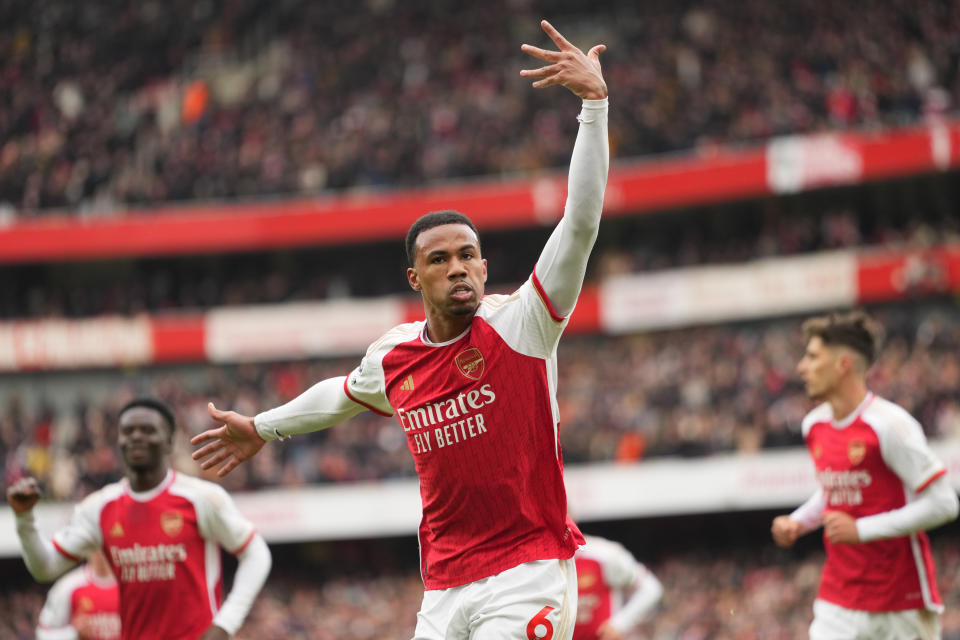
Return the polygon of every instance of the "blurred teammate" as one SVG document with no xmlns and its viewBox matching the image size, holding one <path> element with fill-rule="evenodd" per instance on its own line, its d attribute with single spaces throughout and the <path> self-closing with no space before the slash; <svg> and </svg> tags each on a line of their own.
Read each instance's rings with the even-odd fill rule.
<svg viewBox="0 0 960 640">
<path fill-rule="evenodd" d="M 625 548 L 621 544 L 601 537 L 586 535 L 586 545 L 580 549 L 575 556 L 578 581 L 578 613 L 572 640 L 622 640 L 654 607 L 662 596 L 663 589 L 659 580 Z"/>
<path fill-rule="evenodd" d="M 822 488 L 792 514 L 777 517 L 772 524 L 773 539 L 782 547 L 792 546 L 798 537 L 823 525 L 826 559 L 810 632 L 811 640 L 885 639 L 890 640 L 940 639 L 939 613 L 944 609 L 937 588 L 929 541 L 924 531 L 954 519 L 958 512 L 958 497 L 946 479 L 944 466 L 929 449 L 921 427 L 903 408 L 868 391 L 864 377 L 875 356 L 876 340 L 865 314 L 856 312 L 810 319 L 802 326 L 807 346 L 798 368 L 810 397 L 824 401 L 804 418 L 802 430 Z"/>
<path fill-rule="evenodd" d="M 571 162 L 565 213 L 543 250 L 529 280 L 511 295 L 483 296 L 487 269 L 474 223 L 460 213 L 449 211 L 426 214 L 413 224 L 407 236 L 408 282 L 422 297 L 427 320 L 395 327 L 370 346 L 360 365 L 347 376 L 321 381 L 293 401 L 252 418 L 210 407 L 212 417 L 225 425 L 194 437 L 194 444 L 210 441 L 194 454 L 207 469 L 219 464 L 222 475 L 258 452 L 266 441 L 330 427 L 366 410 L 397 417 L 415 461 L 424 506 L 419 536 L 425 593 L 414 637 L 418 640 L 474 638 L 565 640 L 571 637 L 576 609 L 576 574 L 572 556 L 584 538 L 567 514 L 557 425 L 555 349 L 580 291 L 588 258 L 597 234 L 608 167 L 607 92 L 597 56 L 606 48 L 598 44 L 585 55 L 544 20 L 541 25 L 560 50 L 551 52 L 524 44 L 523 51 L 551 64 L 521 73 L 537 88 L 561 84 L 583 100 L 579 131 Z"/>
<path fill-rule="evenodd" d="M 102 548 L 118 582 L 122 638 L 126 639 L 209 640 L 226 638 L 240 627 L 269 571 L 272 556 L 251 523 L 241 516 L 226 492 L 218 485 L 168 469 L 175 427 L 174 416 L 167 406 L 153 399 L 137 399 L 119 411 L 118 446 L 125 468 L 125 479 L 91 494 L 78 506 L 69 524 L 55 533 L 51 541 L 38 533 L 32 510 L 40 495 L 34 479 L 25 478 L 8 488 L 7 497 L 14 510 L 24 559 L 32 575 L 41 582 L 50 581 L 70 569 L 82 558 Z M 237 555 L 239 562 L 232 590 L 222 605 L 221 547 Z"/>
<path fill-rule="evenodd" d="M 120 640 L 121 634 L 117 585 L 109 564 L 102 551 L 98 550 L 89 556 L 85 564 L 70 571 L 57 580 L 49 591 L 43 608 L 40 613 L 36 633 L 36 640 Z"/>
</svg>

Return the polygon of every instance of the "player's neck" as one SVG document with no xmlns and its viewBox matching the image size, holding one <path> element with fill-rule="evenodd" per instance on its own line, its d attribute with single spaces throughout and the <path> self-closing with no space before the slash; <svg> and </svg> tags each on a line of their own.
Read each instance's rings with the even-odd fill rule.
<svg viewBox="0 0 960 640">
<path fill-rule="evenodd" d="M 434 343 L 443 343 L 453 339 L 462 334 L 470 325 L 472 321 L 473 315 L 465 316 L 456 316 L 433 314 L 427 313 L 426 335 L 429 340 Z"/>
<path fill-rule="evenodd" d="M 839 385 L 827 400 L 831 407 L 833 414 L 834 420 L 841 421 L 850 416 L 864 400 L 868 392 L 864 379 L 852 378 Z"/>
<path fill-rule="evenodd" d="M 155 469 L 143 470 L 128 469 L 127 473 L 127 477 L 131 490 L 138 493 L 152 490 L 161 484 L 166 477 L 168 469 L 165 465 Z"/>
</svg>

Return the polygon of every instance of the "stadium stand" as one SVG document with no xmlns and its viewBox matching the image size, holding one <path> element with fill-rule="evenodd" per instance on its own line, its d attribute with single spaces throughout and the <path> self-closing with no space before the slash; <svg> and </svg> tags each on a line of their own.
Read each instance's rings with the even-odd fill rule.
<svg viewBox="0 0 960 640">
<path fill-rule="evenodd" d="M 0 79 L 17 90 L 0 93 L 0 235 L 66 219 L 72 232 L 105 220 L 158 220 L 198 204 L 215 203 L 229 211 L 343 194 L 383 194 L 423 185 L 459 189 L 517 178 L 534 181 L 567 162 L 572 127 L 568 106 L 527 88 L 515 72 L 524 65 L 518 42 L 537 39 L 536 23 L 545 12 L 576 41 L 602 39 L 611 47 L 602 64 L 614 90 L 611 128 L 615 165 L 651 170 L 677 161 L 710 163 L 727 153 L 763 149 L 768 172 L 784 135 L 853 133 L 857 172 L 785 186 L 766 174 L 761 191 L 639 206 L 605 220 L 588 276 L 588 298 L 612 280 L 713 267 L 756 271 L 763 258 L 857 256 L 861 286 L 872 256 L 895 256 L 881 295 L 853 297 L 886 325 L 885 348 L 871 375 L 871 388 L 911 410 L 937 445 L 960 443 L 960 249 L 960 128 L 960 4 L 943 0 L 890 0 L 870 8 L 845 3 L 694 0 L 601 0 L 584 13 L 584 3 L 495 0 L 439 15 L 429 0 L 328 1 L 194 0 L 76 2 L 0 3 Z M 110 361 L 4 359 L 33 345 L 30 337 L 4 342 L 18 330 L 61 319 L 196 320 L 241 305 L 370 300 L 407 293 L 400 242 L 371 238 L 320 247 L 300 244 L 187 253 L 0 259 L 0 473 L 5 485 L 26 472 L 39 477 L 53 506 L 64 506 L 119 476 L 113 417 L 133 394 L 152 393 L 174 405 L 182 428 L 175 465 L 195 471 L 185 439 L 209 426 L 206 401 L 250 412 L 288 400 L 317 380 L 350 370 L 360 355 L 303 353 L 296 357 L 217 360 L 198 347 L 179 358 Z M 589 469 L 771 455 L 799 446 L 799 419 L 810 407 L 793 373 L 800 348 L 799 309 L 614 331 L 595 318 L 561 342 L 559 395 L 563 452 L 568 467 Z M 609 536 L 623 539 L 665 583 L 663 605 L 637 638 L 768 640 L 803 638 L 823 557 L 815 539 L 789 553 L 773 550 L 762 514 L 732 547 L 684 535 L 707 513 L 664 526 L 654 545 L 641 547 L 648 524 L 607 523 Z M 409 639 L 422 591 L 412 539 L 395 546 L 374 539 L 364 549 L 379 565 L 364 566 L 353 540 L 295 547 L 308 556 L 325 556 L 329 570 L 308 572 L 309 561 L 281 559 L 238 638 Z M 413 464 L 394 421 L 364 414 L 345 426 L 272 446 L 224 480 L 227 489 L 252 493 L 409 480 Z M 540 220 L 483 235 L 496 291 L 524 280 L 549 227 Z M 30 581 L 19 559 L 1 558 L 0 638 L 31 638 L 45 590 Z M 945 602 L 944 640 L 960 640 L 960 534 L 954 524 L 933 539 Z M 917 133 L 924 162 L 891 171 L 862 151 L 873 138 L 905 138 Z"/>
</svg>

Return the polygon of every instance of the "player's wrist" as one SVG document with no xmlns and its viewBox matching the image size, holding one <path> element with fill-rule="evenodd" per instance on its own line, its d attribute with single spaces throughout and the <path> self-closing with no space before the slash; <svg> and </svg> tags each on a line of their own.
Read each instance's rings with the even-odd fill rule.
<svg viewBox="0 0 960 640">
<path fill-rule="evenodd" d="M 606 83 L 600 83 L 599 85 L 585 90 L 577 95 L 584 100 L 602 100 L 608 98 L 608 91 Z"/>
</svg>

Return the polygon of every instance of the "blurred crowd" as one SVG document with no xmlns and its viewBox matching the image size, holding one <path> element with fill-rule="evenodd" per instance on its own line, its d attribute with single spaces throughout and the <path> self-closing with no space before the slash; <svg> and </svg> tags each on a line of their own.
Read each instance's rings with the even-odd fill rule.
<svg viewBox="0 0 960 640">
<path fill-rule="evenodd" d="M 626 464 L 656 456 L 701 456 L 724 452 L 753 452 L 764 448 L 801 445 L 800 421 L 811 406 L 794 371 L 803 347 L 797 318 L 672 330 L 624 336 L 566 337 L 560 344 L 558 397 L 562 448 L 567 464 L 618 461 Z M 288 401 L 319 380 L 348 373 L 359 361 L 355 358 L 230 366 L 187 366 L 102 374 L 109 383 L 84 387 L 86 373 L 65 373 L 35 377 L 19 393 L 6 390 L 0 415 L 0 449 L 5 485 L 27 472 L 41 479 L 52 498 L 75 499 L 119 476 L 121 468 L 115 449 L 115 413 L 133 395 L 146 393 L 160 397 L 176 408 L 180 430 L 175 465 L 196 472 L 186 440 L 213 425 L 206 411 L 207 401 L 250 415 Z M 885 346 L 869 377 L 872 390 L 902 405 L 919 419 L 932 440 L 960 438 L 960 307 L 952 299 L 892 306 L 875 310 L 886 331 Z M 394 420 L 365 412 L 342 425 L 267 447 L 252 462 L 237 469 L 224 482 L 232 490 L 413 476 L 412 458 L 403 433 Z M 76 394 L 66 403 L 60 394 Z M 98 389 L 87 395 L 77 389 Z"/>
<path fill-rule="evenodd" d="M 806 637 L 823 561 L 822 551 L 807 554 L 750 550 L 709 550 L 709 545 L 701 551 L 662 553 L 657 561 L 645 561 L 665 586 L 661 603 L 627 640 L 791 640 Z M 412 634 L 424 589 L 417 573 L 389 573 L 374 577 L 307 578 L 277 566 L 236 638 L 240 640 L 267 638 L 287 638 L 291 640 L 408 640 Z M 934 549 L 940 589 L 947 609 L 943 616 L 943 640 L 960 640 L 960 554 L 955 540 L 934 539 Z M 0 591 L 0 639 L 23 640 L 33 637 L 33 627 L 43 599 L 44 587 Z"/>
<path fill-rule="evenodd" d="M 62 208 L 83 215 L 104 215 L 160 203 L 315 193 L 328 189 L 408 185 L 441 179 L 531 171 L 567 164 L 576 102 L 558 91 L 534 92 L 517 72 L 540 63 L 520 53 L 521 42 L 548 45 L 537 24 L 546 15 L 579 47 L 605 41 L 604 69 L 612 91 L 611 136 L 615 156 L 630 157 L 680 150 L 709 153 L 719 145 L 747 143 L 782 134 L 903 125 L 954 113 L 960 103 L 960 6 L 949 0 L 894 0 L 872 4 L 868 12 L 855 3 L 694 0 L 604 0 L 588 5 L 572 1 L 494 0 L 438 9 L 435 2 L 382 0 L 311 2 L 307 0 L 104 1 L 92 3 L 53 0 L 0 5 L 0 79 L 15 91 L 0 92 L 0 220 Z"/>
</svg>

